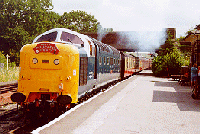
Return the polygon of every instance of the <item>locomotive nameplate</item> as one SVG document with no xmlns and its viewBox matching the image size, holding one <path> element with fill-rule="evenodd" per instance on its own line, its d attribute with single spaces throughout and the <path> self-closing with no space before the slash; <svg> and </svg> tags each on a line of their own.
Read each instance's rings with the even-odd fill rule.
<svg viewBox="0 0 200 134">
<path fill-rule="evenodd" d="M 59 53 L 59 49 L 57 48 L 55 44 L 47 43 L 38 43 L 40 44 L 36 44 L 38 45 L 34 48 L 33 49 L 37 55 L 38 54 L 41 52 L 48 52 L 54 54 L 58 54 Z"/>
</svg>

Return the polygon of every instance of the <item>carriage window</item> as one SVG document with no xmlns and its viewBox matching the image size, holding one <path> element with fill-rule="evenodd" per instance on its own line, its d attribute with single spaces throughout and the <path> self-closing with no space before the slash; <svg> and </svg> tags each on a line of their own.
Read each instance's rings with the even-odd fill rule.
<svg viewBox="0 0 200 134">
<path fill-rule="evenodd" d="M 106 63 L 106 57 L 104 57 L 104 66 Z"/>
<path fill-rule="evenodd" d="M 45 35 L 43 35 L 35 42 L 49 41 L 49 42 L 57 40 L 56 39 L 57 35 L 57 31 L 53 32 Z"/>
<path fill-rule="evenodd" d="M 113 65 L 113 58 L 111 56 L 110 61 L 110 65 Z"/>
<path fill-rule="evenodd" d="M 102 59 L 103 58 L 99 57 L 99 62 L 100 66 L 102 63 Z"/>
<path fill-rule="evenodd" d="M 62 32 L 61 39 L 61 41 L 72 42 L 70 43 L 77 44 L 84 44 L 84 42 L 76 35 L 65 32 Z"/>
<path fill-rule="evenodd" d="M 90 56 L 92 56 L 92 45 L 90 45 Z"/>
<path fill-rule="evenodd" d="M 109 57 L 107 57 L 107 65 L 109 65 Z"/>
<path fill-rule="evenodd" d="M 91 45 L 90 46 L 90 56 L 94 57 L 95 55 L 95 47 Z"/>
<path fill-rule="evenodd" d="M 125 57 L 126 64 L 126 68 L 128 68 L 128 62 L 129 64 L 128 60 L 128 57 Z"/>
</svg>

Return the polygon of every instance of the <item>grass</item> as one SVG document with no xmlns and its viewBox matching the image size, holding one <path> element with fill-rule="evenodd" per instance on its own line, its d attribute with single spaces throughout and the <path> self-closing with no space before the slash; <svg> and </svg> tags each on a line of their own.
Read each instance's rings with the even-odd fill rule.
<svg viewBox="0 0 200 134">
<path fill-rule="evenodd" d="M 0 68 L 0 82 L 5 82 L 18 80 L 19 76 L 19 67 L 11 67 L 7 70 L 6 68 Z"/>
</svg>

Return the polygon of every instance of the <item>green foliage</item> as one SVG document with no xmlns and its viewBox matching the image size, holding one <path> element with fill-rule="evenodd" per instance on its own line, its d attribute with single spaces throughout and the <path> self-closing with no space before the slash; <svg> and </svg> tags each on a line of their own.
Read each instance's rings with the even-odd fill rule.
<svg viewBox="0 0 200 134">
<path fill-rule="evenodd" d="M 177 48 L 180 48 L 180 43 L 176 42 L 171 40 L 171 36 L 169 35 L 167 40 L 164 45 L 161 46 L 157 57 L 154 57 L 153 61 L 152 62 L 152 70 L 155 76 L 169 76 L 175 74 L 180 74 L 181 68 L 181 66 L 187 61 L 183 59 L 185 58 L 184 57 L 180 50 Z"/>
<path fill-rule="evenodd" d="M 152 62 L 152 70 L 155 76 L 162 76 L 165 75 L 163 76 L 167 75 L 167 66 L 166 68 L 164 61 L 163 63 L 164 59 L 163 61 L 163 56 L 157 56 L 156 58 L 155 56 Z"/>
<path fill-rule="evenodd" d="M 1 51 L 0 53 L 0 63 L 4 63 L 5 66 L 6 63 L 6 58 L 2 53 Z"/>
<path fill-rule="evenodd" d="M 167 57 L 166 55 L 166 58 L 167 62 L 168 60 L 167 65 L 169 69 L 168 71 L 169 75 L 174 74 L 179 74 L 181 70 L 181 66 L 183 65 L 183 62 L 180 51 L 175 47 L 172 52 L 171 51 Z"/>
<path fill-rule="evenodd" d="M 152 64 L 152 70 L 154 74 L 154 75 L 159 76 L 166 76 L 170 75 L 169 76 L 173 74 L 179 74 L 181 69 L 181 67 L 183 64 L 183 62 L 180 51 L 175 47 L 174 47 L 171 52 L 168 53 L 164 55 L 159 55 L 161 56 L 154 57 Z"/>
<path fill-rule="evenodd" d="M 43 16 L 48 17 L 45 15 L 52 5 L 50 0 L 3 0 L 0 4 L 1 7 L 0 12 L 0 26 L 1 24 L 0 31 L 0 51 L 4 51 L 4 55 L 9 54 L 11 62 L 15 62 L 19 65 L 19 54 L 21 47 L 25 44 L 32 42 L 33 38 L 33 34 L 35 37 L 37 32 L 37 34 L 41 32 L 41 29 L 38 29 L 38 25 L 45 20 Z M 48 23 L 47 20 L 46 23 Z"/>
<path fill-rule="evenodd" d="M 97 19 L 95 19 L 93 15 L 90 15 L 83 11 L 76 11 L 72 10 L 72 11 L 68 13 L 66 12 L 61 16 L 60 23 L 61 25 L 69 29 L 79 32 L 97 32 L 97 26 L 98 24 Z"/>
<path fill-rule="evenodd" d="M 68 13 L 64 13 L 62 16 L 52 11 L 53 7 L 51 0 L 1 0 L 0 5 L 0 51 L 2 51 L 4 55 L 9 54 L 11 62 L 15 62 L 19 66 L 19 53 L 22 46 L 28 43 L 32 43 L 33 39 L 40 34 L 44 32 L 53 28 L 59 27 L 63 27 L 80 32 L 88 32 L 97 31 L 97 25 L 98 23 L 94 16 L 90 15 L 83 11 L 73 11 Z"/>
<path fill-rule="evenodd" d="M 7 67 L 7 62 L 6 55 L 5 57 L 1 51 L 0 54 L 0 63 L 3 63 L 4 64 L 4 68 L 8 68 Z M 10 59 L 9 62 L 8 66 L 11 67 L 16 67 L 16 66 L 15 62 L 10 62 Z M 3 68 L 1 65 L 0 64 L 0 68 Z"/>
</svg>

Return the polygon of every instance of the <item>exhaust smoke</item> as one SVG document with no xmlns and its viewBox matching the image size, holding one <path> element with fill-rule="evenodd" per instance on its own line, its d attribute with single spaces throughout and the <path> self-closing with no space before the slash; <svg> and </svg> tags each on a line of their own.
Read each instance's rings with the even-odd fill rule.
<svg viewBox="0 0 200 134">
<path fill-rule="evenodd" d="M 117 33 L 119 36 L 119 40 L 117 42 L 118 45 L 121 45 L 121 47 L 129 49 L 133 49 L 134 51 L 147 52 L 153 52 L 160 47 L 160 45 L 164 44 L 165 41 L 167 36 L 166 35 L 166 31 L 164 30 L 160 31 L 133 31 L 121 32 L 117 32 Z"/>
</svg>

